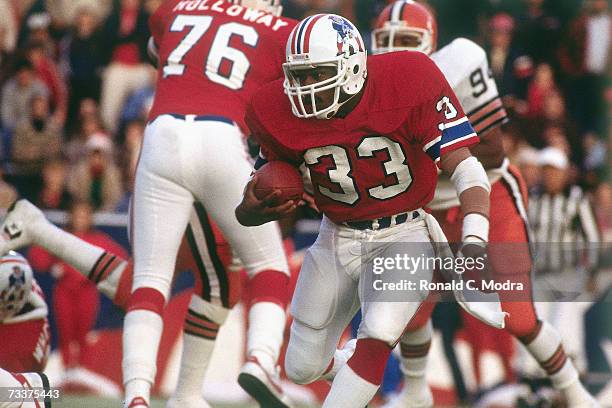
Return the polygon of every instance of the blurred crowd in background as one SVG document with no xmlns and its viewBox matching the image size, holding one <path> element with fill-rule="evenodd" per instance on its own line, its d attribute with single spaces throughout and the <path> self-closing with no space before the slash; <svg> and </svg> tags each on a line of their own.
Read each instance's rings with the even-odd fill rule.
<svg viewBox="0 0 612 408">
<path fill-rule="evenodd" d="M 138 156 L 149 110 L 155 93 L 156 70 L 147 62 L 148 18 L 164 0 L 0 0 L 0 208 L 7 208 L 19 195 L 48 210 L 70 210 L 69 229 L 80 237 L 116 251 L 115 244 L 92 229 L 92 212 L 97 211 L 127 213 Z M 467 37 L 481 44 L 488 52 L 490 68 L 512 120 L 503 128 L 505 149 L 511 161 L 521 168 L 533 202 L 545 194 L 553 195 L 579 187 L 593 209 L 600 240 L 612 243 L 612 185 L 610 180 L 612 137 L 612 85 L 611 78 L 612 20 L 608 0 L 427 0 L 438 19 L 439 49 L 457 37 Z M 71 341 L 82 344 L 88 331 L 93 327 L 98 310 L 94 285 L 80 279 L 63 279 L 64 285 L 56 285 L 53 300 L 56 311 L 73 316 L 66 322 L 79 322 L 80 327 L 64 326 L 59 340 L 65 367 L 78 364 Z M 383 0 L 283 0 L 284 15 L 298 19 L 325 11 L 344 15 L 357 24 L 367 43 L 377 15 L 388 3 Z M 55 278 L 78 276 L 37 248 L 29 256 L 37 270 L 49 270 Z M 78 298 L 74 298 L 76 284 L 92 286 Z M 86 311 L 81 306 L 86 303 L 94 305 Z"/>
<path fill-rule="evenodd" d="M 155 70 L 146 62 L 146 44 L 149 36 L 147 20 L 163 0 L 0 0 L 0 79 L 2 184 L 0 188 L 0 206 L 7 206 L 18 194 L 47 209 L 67 209 L 74 200 L 89 202 L 95 210 L 123 212 L 127 210 L 135 167 L 149 107 L 155 92 Z M 542 183 L 538 151 L 548 145 L 561 149 L 569 158 L 566 184 L 579 184 L 591 197 L 601 229 L 608 238 L 612 227 L 612 190 L 609 180 L 612 103 L 611 69 L 612 23 L 608 0 L 428 0 L 439 20 L 439 48 L 459 36 L 474 39 L 488 51 L 491 70 L 513 120 L 505 128 L 505 146 L 511 159 L 522 168 L 532 192 L 537 193 Z M 367 41 L 378 12 L 387 4 L 380 0 L 285 0 L 284 15 L 299 19 L 318 12 L 337 12 L 355 21 Z"/>
</svg>

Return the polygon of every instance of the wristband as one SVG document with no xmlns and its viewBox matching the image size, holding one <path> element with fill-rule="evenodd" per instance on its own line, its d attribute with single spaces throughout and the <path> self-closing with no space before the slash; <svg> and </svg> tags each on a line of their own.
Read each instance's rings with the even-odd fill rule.
<svg viewBox="0 0 612 408">
<path fill-rule="evenodd" d="M 470 213 L 465 215 L 463 219 L 462 232 L 462 242 L 470 241 L 470 238 L 474 238 L 478 239 L 483 242 L 488 242 L 489 224 L 489 220 L 484 216 L 478 213 Z"/>
</svg>

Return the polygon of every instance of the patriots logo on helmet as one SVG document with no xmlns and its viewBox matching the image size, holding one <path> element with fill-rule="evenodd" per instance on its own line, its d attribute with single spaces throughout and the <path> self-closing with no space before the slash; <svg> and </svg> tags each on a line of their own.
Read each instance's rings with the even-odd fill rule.
<svg viewBox="0 0 612 408">
<path fill-rule="evenodd" d="M 26 282 L 25 275 L 23 271 L 20 267 L 14 265 L 13 269 L 13 273 L 9 278 L 9 287 L 17 286 L 19 287 L 24 286 Z"/>
<path fill-rule="evenodd" d="M 343 48 L 347 44 L 349 40 L 355 38 L 354 27 L 346 20 L 338 16 L 333 15 L 328 17 L 332 21 L 332 26 L 338 34 L 338 41 L 337 45 L 339 54 L 344 52 Z M 361 44 L 360 46 L 360 52 L 361 50 Z"/>
</svg>

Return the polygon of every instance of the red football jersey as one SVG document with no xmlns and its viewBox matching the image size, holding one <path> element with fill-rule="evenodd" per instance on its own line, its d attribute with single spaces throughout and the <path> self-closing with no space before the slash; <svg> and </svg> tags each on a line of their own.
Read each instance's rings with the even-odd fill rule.
<svg viewBox="0 0 612 408">
<path fill-rule="evenodd" d="M 2 339 L 2 347 L 0 347 L 0 367 L 11 372 L 42 372 L 45 368 L 47 362 L 50 349 L 50 332 L 47 318 L 38 318 L 36 319 L 10 324 L 0 323 L 0 339 Z M 44 298 L 42 291 L 34 280 L 32 286 L 32 290 L 37 292 L 40 296 Z"/>
<path fill-rule="evenodd" d="M 245 130 L 244 117 L 247 102 L 259 87 L 282 76 L 282 64 L 285 58 L 285 45 L 290 32 L 298 22 L 220 0 L 167 0 L 149 20 L 150 29 L 159 52 L 159 64 L 156 96 L 149 116 L 151 120 L 164 113 L 224 116 L 232 120 Z"/>
<path fill-rule="evenodd" d="M 346 117 L 327 120 L 297 118 L 292 114 L 290 104 L 283 91 L 282 81 L 276 81 L 265 86 L 256 94 L 247 110 L 246 122 L 260 143 L 264 158 L 288 161 L 297 166 L 304 162 L 309 169 L 315 191 L 315 198 L 318 208 L 334 222 L 369 220 L 392 215 L 423 207 L 431 200 L 437 181 L 436 163 L 441 154 L 477 143 L 478 138 L 467 119 L 452 89 L 433 61 L 423 54 L 414 52 L 396 52 L 368 57 L 368 76 L 361 102 Z"/>
</svg>

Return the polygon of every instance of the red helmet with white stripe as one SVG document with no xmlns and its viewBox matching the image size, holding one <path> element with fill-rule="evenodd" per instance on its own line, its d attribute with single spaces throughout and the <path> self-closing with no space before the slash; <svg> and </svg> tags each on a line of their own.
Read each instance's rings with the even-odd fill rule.
<svg viewBox="0 0 612 408">
<path fill-rule="evenodd" d="M 10 251 L 8 254 L 0 258 L 0 322 L 17 314 L 25 305 L 30 295 L 32 289 L 33 273 L 29 264 L 25 258 L 16 252 Z"/>
<path fill-rule="evenodd" d="M 437 24 L 433 15 L 426 5 L 417 3 L 412 0 L 399 0 L 385 7 L 379 16 L 375 28 L 372 32 L 372 49 L 374 54 L 405 50 L 419 51 L 428 55 L 434 52 L 437 46 Z"/>
<path fill-rule="evenodd" d="M 367 74 L 367 69 L 366 65 L 367 55 L 361 35 L 352 23 L 343 17 L 332 14 L 318 14 L 306 18 L 295 27 L 289 37 L 286 49 L 286 61 L 283 65 L 285 76 L 284 87 L 292 106 L 292 111 L 297 117 L 304 118 L 315 117 L 319 119 L 328 119 L 333 117 L 341 106 L 362 90 Z M 301 70 L 312 70 L 321 67 L 333 67 L 334 75 L 320 81 L 308 84 L 301 83 L 298 73 Z M 334 88 L 333 102 L 327 106 L 317 106 L 317 94 Z"/>
</svg>

